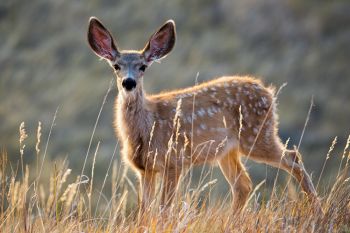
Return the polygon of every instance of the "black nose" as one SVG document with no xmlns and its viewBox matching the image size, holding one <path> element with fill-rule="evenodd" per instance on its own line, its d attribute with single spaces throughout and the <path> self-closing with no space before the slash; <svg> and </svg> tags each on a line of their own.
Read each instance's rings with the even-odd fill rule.
<svg viewBox="0 0 350 233">
<path fill-rule="evenodd" d="M 132 91 L 131 90 L 136 87 L 136 82 L 135 80 L 131 78 L 126 78 L 128 79 L 124 79 L 122 82 L 122 86 L 128 91 Z"/>
</svg>

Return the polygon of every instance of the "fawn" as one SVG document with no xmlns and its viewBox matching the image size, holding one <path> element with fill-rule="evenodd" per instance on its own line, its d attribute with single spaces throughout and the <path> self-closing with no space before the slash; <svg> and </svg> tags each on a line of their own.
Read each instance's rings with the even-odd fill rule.
<svg viewBox="0 0 350 233">
<path fill-rule="evenodd" d="M 244 207 L 252 188 L 252 182 L 240 159 L 241 155 L 258 162 L 262 162 L 285 170 L 295 177 L 310 198 L 317 201 L 317 194 L 310 178 L 303 165 L 300 155 L 297 150 L 285 150 L 277 134 L 278 124 L 274 94 L 274 89 L 265 87 L 259 80 L 249 77 L 222 77 L 193 87 L 155 95 L 147 95 L 143 88 L 143 78 L 145 71 L 152 63 L 166 57 L 174 47 L 176 35 L 174 21 L 169 20 L 152 35 L 144 48 L 140 51 L 130 50 L 119 50 L 111 34 L 97 18 L 91 16 L 87 35 L 89 45 L 96 54 L 107 61 L 113 68 L 116 75 L 118 94 L 115 105 L 115 127 L 117 135 L 122 143 L 122 157 L 136 172 L 139 176 L 140 183 L 141 209 L 149 207 L 155 194 L 155 180 L 157 174 L 162 174 L 162 186 L 161 205 L 169 206 L 176 190 L 181 172 L 186 166 L 217 162 L 230 185 L 233 196 L 233 207 L 239 210 Z"/>
</svg>

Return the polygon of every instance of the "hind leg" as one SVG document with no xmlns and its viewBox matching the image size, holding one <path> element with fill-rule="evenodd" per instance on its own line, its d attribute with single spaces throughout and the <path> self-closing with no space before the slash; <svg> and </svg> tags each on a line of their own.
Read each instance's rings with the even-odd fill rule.
<svg viewBox="0 0 350 233">
<path fill-rule="evenodd" d="M 258 142 L 252 150 L 250 155 L 250 159 L 268 164 L 275 167 L 280 168 L 290 173 L 300 184 L 304 192 L 312 199 L 317 199 L 317 194 L 310 177 L 306 171 L 304 167 L 302 162 L 301 157 L 297 150 L 284 150 L 283 146 L 277 138 L 276 138 L 269 143 L 270 144 Z"/>
<path fill-rule="evenodd" d="M 233 196 L 233 207 L 236 211 L 244 208 L 250 193 L 252 189 L 252 183 L 248 174 L 245 169 L 240 160 L 239 155 L 237 150 L 233 150 L 220 160 L 219 159 L 219 164 L 220 168 L 224 175 L 227 181 L 229 182 Z"/>
<path fill-rule="evenodd" d="M 314 203 L 316 208 L 317 212 L 324 214 L 321 204 L 317 196 L 317 193 L 315 189 L 311 179 L 309 175 L 305 169 L 301 159 L 301 156 L 299 152 L 295 149 L 293 150 L 287 150 L 284 152 L 284 156 L 282 157 L 281 164 L 282 169 L 283 169 L 291 174 L 300 184 L 303 190 L 307 195 L 308 198 L 311 203 Z"/>
<path fill-rule="evenodd" d="M 301 186 L 304 191 L 312 198 L 317 198 L 317 194 L 311 179 L 309 175 L 305 169 L 301 160 L 301 156 L 297 150 L 287 150 L 284 157 L 282 161 L 283 169 L 287 171 L 291 174 L 297 179 Z"/>
</svg>

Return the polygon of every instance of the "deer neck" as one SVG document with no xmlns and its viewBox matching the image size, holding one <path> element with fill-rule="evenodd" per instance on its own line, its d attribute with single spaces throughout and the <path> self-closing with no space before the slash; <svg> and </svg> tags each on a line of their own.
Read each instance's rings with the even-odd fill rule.
<svg viewBox="0 0 350 233">
<path fill-rule="evenodd" d="M 145 94 L 141 84 L 138 88 L 131 93 L 127 93 L 123 90 L 119 89 L 119 92 L 117 100 L 117 112 L 118 130 L 121 132 L 122 136 L 128 136 L 128 141 L 132 143 L 133 141 L 137 144 L 141 143 L 141 141 L 147 142 L 150 136 L 150 132 L 152 127 L 154 116 L 152 110 L 152 102 L 149 101 Z"/>
</svg>

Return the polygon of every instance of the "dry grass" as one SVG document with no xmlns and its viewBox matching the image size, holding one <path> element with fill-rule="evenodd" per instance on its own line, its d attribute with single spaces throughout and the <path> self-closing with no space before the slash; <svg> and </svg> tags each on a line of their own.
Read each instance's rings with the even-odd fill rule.
<svg viewBox="0 0 350 233">
<path fill-rule="evenodd" d="M 348 173 L 350 155 L 347 144 L 344 150 L 342 160 L 343 166 L 339 171 L 336 181 L 325 196 L 321 197 L 321 203 L 325 214 L 318 212 L 315 206 L 307 201 L 304 194 L 297 192 L 293 186 L 288 185 L 288 190 L 278 193 L 274 192 L 268 200 L 260 199 L 259 184 L 250 197 L 249 205 L 239 213 L 234 213 L 230 207 L 230 198 L 209 202 L 210 193 L 215 180 L 204 182 L 205 178 L 211 177 L 212 170 L 206 173 L 202 172 L 200 181 L 197 188 L 192 189 L 187 185 L 182 185 L 173 205 L 166 211 L 161 209 L 156 200 L 147 212 L 142 214 L 138 213 L 136 205 L 130 207 L 135 201 L 131 193 L 137 191 L 127 176 L 126 169 L 121 165 L 113 164 L 114 154 L 108 167 L 101 189 L 97 191 L 93 181 L 94 173 L 94 164 L 90 173 L 91 179 L 83 175 L 76 177 L 74 182 L 67 181 L 72 171 L 67 166 L 66 162 L 53 164 L 49 180 L 49 187 L 40 177 L 42 172 L 38 170 L 38 164 L 45 162 L 39 160 L 45 158 L 45 153 L 40 157 L 40 123 L 37 136 L 36 153 L 37 162 L 32 169 L 27 164 L 22 164 L 26 136 L 24 124 L 20 128 L 20 165 L 15 168 L 9 163 L 6 152 L 2 152 L 0 163 L 0 226 L 1 232 L 350 232 L 350 189 Z M 111 181 L 112 197 L 108 199 L 103 193 L 105 186 Z M 99 147 L 97 146 L 92 160 L 95 162 Z M 181 184 L 188 182 L 189 175 L 185 175 Z M 36 174 L 31 176 L 30 171 L 36 170 Z M 279 190 L 276 183 L 272 190 Z M 335 147 L 334 141 L 330 150 Z M 96 205 L 91 205 L 94 199 Z M 23 168 L 23 175 L 19 175 Z"/>
<path fill-rule="evenodd" d="M 1 232 L 350 232 L 350 179 L 349 175 L 350 145 L 350 134 L 344 148 L 336 179 L 331 187 L 321 187 L 328 191 L 320 197 L 323 213 L 317 208 L 317 204 L 309 202 L 306 196 L 288 180 L 284 187 L 278 187 L 276 176 L 270 197 L 262 194 L 260 189 L 264 181 L 257 185 L 249 198 L 249 203 L 246 208 L 239 212 L 234 212 L 231 206 L 229 193 L 221 199 L 211 199 L 211 191 L 216 182 L 212 177 L 213 170 L 206 171 L 202 169 L 199 180 L 195 189 L 190 185 L 192 177 L 191 167 L 185 171 L 180 181 L 180 186 L 174 199 L 174 203 L 167 209 L 161 208 L 159 204 L 160 184 L 158 188 L 157 196 L 147 211 L 143 213 L 139 213 L 135 199 L 138 190 L 127 175 L 128 168 L 115 162 L 115 157 L 117 149 L 116 145 L 102 183 L 97 185 L 94 181 L 95 164 L 99 151 L 100 142 L 98 142 L 92 158 L 92 164 L 91 171 L 84 172 L 89 155 L 97 123 L 111 87 L 111 82 L 103 101 L 93 130 L 81 172 L 76 171 L 77 177 L 70 177 L 73 172 L 68 166 L 67 161 L 56 161 L 50 165 L 49 177 L 43 177 L 43 168 L 52 130 L 57 114 L 57 109 L 53 119 L 42 155 L 40 148 L 42 127 L 40 121 L 37 130 L 34 156 L 37 162 L 32 165 L 24 164 L 25 148 L 25 142 L 28 136 L 23 122 L 19 128 L 19 155 L 18 162 L 15 167 L 9 160 L 6 151 L 0 152 L 0 226 Z M 178 103 L 176 114 L 173 121 L 175 132 L 169 142 L 169 146 L 176 144 L 180 125 L 177 119 L 181 111 L 181 99 Z M 317 185 L 319 185 L 326 165 L 337 142 L 337 136 L 333 141 L 326 156 Z M 108 194 L 104 194 L 109 183 L 111 184 L 111 196 L 107 198 Z M 311 109 L 310 108 L 304 128 L 305 130 Z M 154 132 L 152 129 L 151 138 Z"/>
</svg>

